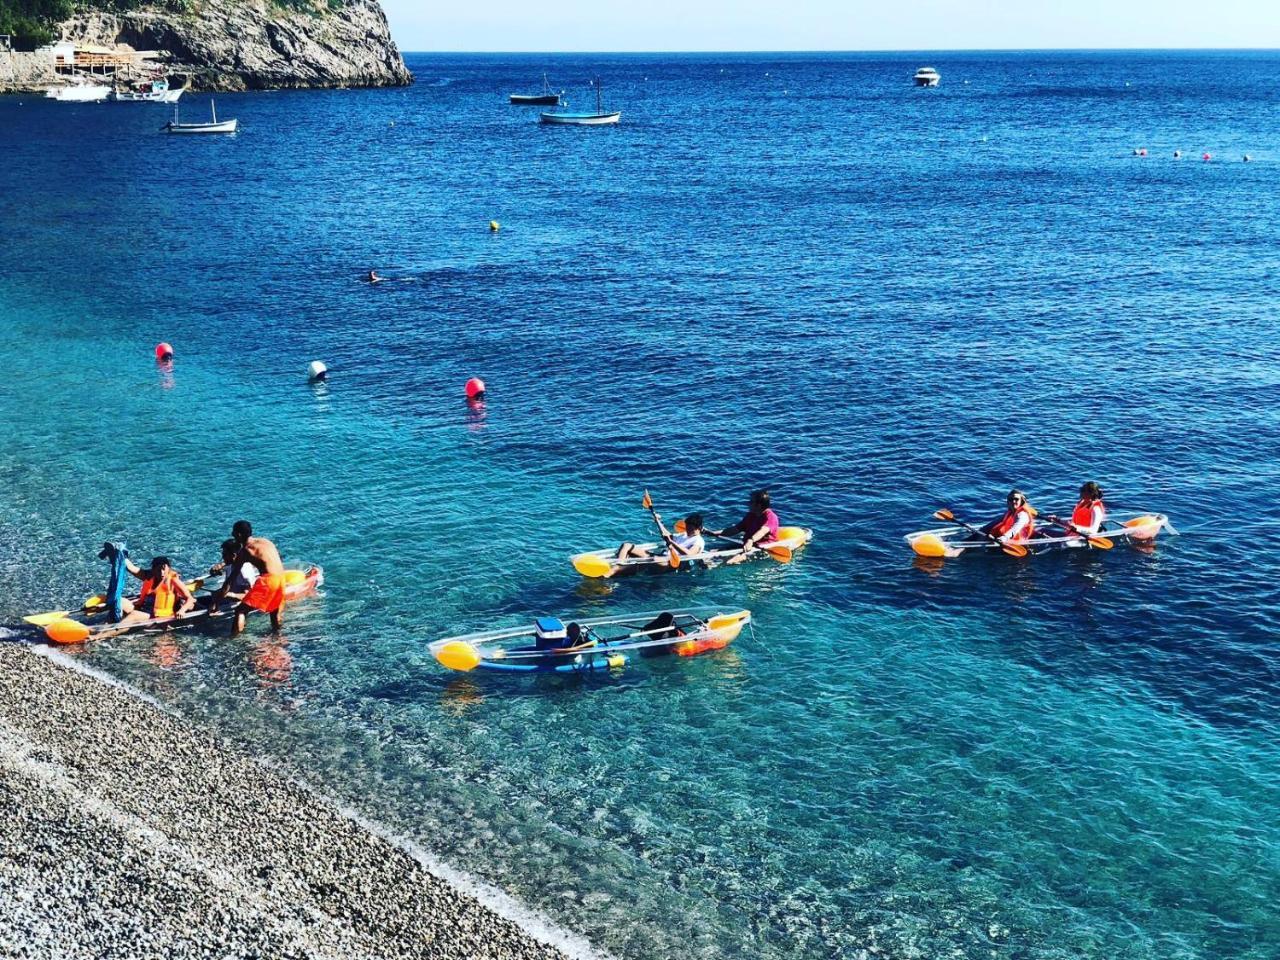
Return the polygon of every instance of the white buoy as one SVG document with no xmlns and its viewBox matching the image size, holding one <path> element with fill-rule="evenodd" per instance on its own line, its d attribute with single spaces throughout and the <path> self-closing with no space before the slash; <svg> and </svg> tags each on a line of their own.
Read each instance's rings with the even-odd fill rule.
<svg viewBox="0 0 1280 960">
<path fill-rule="evenodd" d="M 315 360 L 310 363 L 308 367 L 308 377 L 311 382 L 320 382 L 327 380 L 327 368 L 325 364 L 319 360 Z"/>
</svg>

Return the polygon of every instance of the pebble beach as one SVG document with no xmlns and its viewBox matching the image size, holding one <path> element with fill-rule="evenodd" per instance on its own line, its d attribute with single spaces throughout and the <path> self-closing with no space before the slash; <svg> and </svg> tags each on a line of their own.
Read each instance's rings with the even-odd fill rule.
<svg viewBox="0 0 1280 960">
<path fill-rule="evenodd" d="M 306 787 L 225 744 L 123 688 L 17 644 L 0 644 L 0 904 L 0 955 L 31 958 L 347 958 L 492 958 L 496 960 L 557 960 L 567 953 L 536 938 L 471 895 L 430 872 L 420 858 L 348 815 Z"/>
</svg>

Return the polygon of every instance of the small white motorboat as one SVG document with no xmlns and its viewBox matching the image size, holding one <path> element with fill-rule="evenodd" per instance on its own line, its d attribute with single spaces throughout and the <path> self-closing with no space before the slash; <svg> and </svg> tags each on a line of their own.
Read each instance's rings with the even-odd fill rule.
<svg viewBox="0 0 1280 960">
<path fill-rule="evenodd" d="M 46 97 L 62 102 L 99 102 L 105 100 L 111 92 L 111 87 L 90 83 L 78 83 L 71 85 L 51 88 L 46 91 Z"/>
<path fill-rule="evenodd" d="M 597 109 L 593 112 L 576 112 L 564 110 L 540 113 L 540 122 L 546 124 L 573 125 L 606 125 L 619 123 L 622 111 L 606 112 L 603 107 L 601 84 L 597 76 L 594 83 L 596 89 Z"/>
<path fill-rule="evenodd" d="M 175 104 L 174 119 L 160 129 L 171 134 L 191 134 L 220 133 L 233 134 L 237 131 L 238 120 L 234 119 L 219 121 L 216 116 L 216 108 L 212 99 L 211 102 L 211 122 L 205 123 L 179 123 L 178 118 L 178 109 Z"/>
<path fill-rule="evenodd" d="M 937 87 L 940 81 L 940 75 L 936 69 L 932 67 L 926 66 L 918 69 L 913 78 L 914 84 L 919 87 Z"/>
</svg>

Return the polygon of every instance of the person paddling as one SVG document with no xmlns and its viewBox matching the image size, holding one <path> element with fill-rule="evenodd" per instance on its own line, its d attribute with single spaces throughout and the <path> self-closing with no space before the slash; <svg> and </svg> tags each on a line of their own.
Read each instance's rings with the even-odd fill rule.
<svg viewBox="0 0 1280 960">
<path fill-rule="evenodd" d="M 378 275 L 376 271 L 372 269 L 368 271 L 367 278 L 367 282 L 371 284 L 381 282 L 384 278 Z"/>
<path fill-rule="evenodd" d="M 167 557 L 160 556 L 153 559 L 148 570 L 140 568 L 126 557 L 125 564 L 129 573 L 142 581 L 140 592 L 135 600 L 122 599 L 121 604 L 123 615 L 117 624 L 123 627 L 154 619 L 166 619 L 182 615 L 193 609 L 196 603 L 195 597 Z"/>
<path fill-rule="evenodd" d="M 1033 536 L 1035 531 L 1034 515 L 1029 506 L 1025 495 L 1017 489 L 1010 491 L 1006 499 L 1007 508 L 1005 514 L 998 520 L 984 528 L 985 532 L 1004 543 L 1023 544 Z"/>
<path fill-rule="evenodd" d="M 752 550 L 761 544 L 776 541 L 780 524 L 779 519 L 771 507 L 770 492 L 766 489 L 759 489 L 751 494 L 748 511 L 739 522 L 719 531 L 707 531 L 713 535 L 722 538 L 734 538 L 736 534 L 743 537 L 742 552 L 728 559 L 726 564 L 734 564 L 742 562 L 747 558 Z"/>
<path fill-rule="evenodd" d="M 681 567 L 685 558 L 695 558 L 705 551 L 705 542 L 702 534 L 704 525 L 703 517 L 697 513 L 689 514 L 684 521 L 684 533 L 673 533 L 667 530 L 659 514 L 655 512 L 653 516 L 659 528 L 665 546 L 676 551 L 682 559 Z M 645 559 L 660 555 L 663 551 L 656 553 L 630 542 L 625 542 L 620 547 L 616 555 L 616 563 L 605 576 L 612 577 L 634 568 L 629 567 L 621 562 L 631 558 L 640 558 Z M 669 570 L 674 568 L 664 567 Z"/>
<path fill-rule="evenodd" d="M 271 540 L 253 536 L 251 524 L 245 520 L 239 520 L 232 526 L 231 537 L 240 548 L 229 565 L 233 569 L 246 560 L 258 571 L 258 576 L 235 610 L 234 636 L 243 629 L 246 615 L 250 608 L 270 614 L 273 631 L 280 631 L 285 603 L 286 576 L 277 548 Z M 228 577 L 210 599 L 209 606 L 210 612 L 216 612 L 219 603 L 229 595 L 234 577 Z"/>
<path fill-rule="evenodd" d="M 1107 513 L 1103 498 L 1103 492 L 1097 482 L 1090 481 L 1083 484 L 1079 490 L 1079 500 L 1073 510 L 1071 517 L 1071 526 L 1081 533 L 1088 535 L 1099 533 L 1106 519 Z M 1083 538 L 1078 536 L 1074 538 L 1083 542 Z"/>
</svg>

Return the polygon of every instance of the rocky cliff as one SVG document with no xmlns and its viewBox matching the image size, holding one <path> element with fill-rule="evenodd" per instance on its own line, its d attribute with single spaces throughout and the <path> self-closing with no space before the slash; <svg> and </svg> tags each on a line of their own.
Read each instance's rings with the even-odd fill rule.
<svg viewBox="0 0 1280 960">
<path fill-rule="evenodd" d="M 413 80 L 390 34 L 387 20 L 377 0 L 319 0 L 315 3 L 283 3 L 266 0 L 190 0 L 186 2 L 143 5 L 123 13 L 86 12 L 58 25 L 62 38 L 107 46 L 126 45 L 134 49 L 162 51 L 173 72 L 189 74 L 196 89 L 219 90 L 407 85 Z"/>
</svg>

